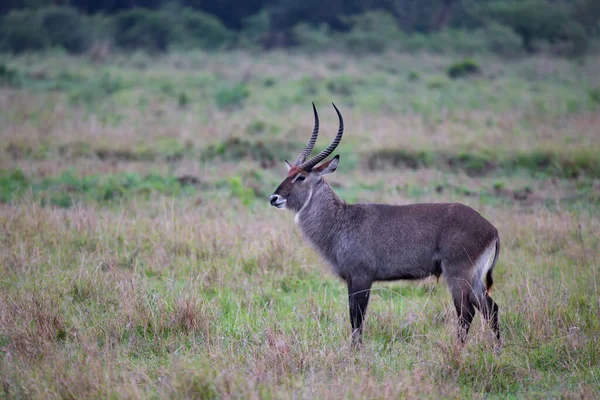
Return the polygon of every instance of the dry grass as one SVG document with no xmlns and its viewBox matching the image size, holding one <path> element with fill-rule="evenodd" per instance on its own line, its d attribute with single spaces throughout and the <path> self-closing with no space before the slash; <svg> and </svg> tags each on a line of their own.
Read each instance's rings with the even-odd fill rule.
<svg viewBox="0 0 600 400">
<path fill-rule="evenodd" d="M 301 241 L 287 215 L 259 207 L 252 214 L 211 203 L 196 209 L 193 204 L 167 201 L 139 209 L 128 207 L 119 212 L 78 208 L 65 211 L 29 205 L 1 207 L 1 224 L 5 237 L 1 255 L 3 291 L 1 306 L 4 369 L 2 378 L 9 393 L 40 397 L 46 391 L 73 398 L 106 396 L 116 392 L 126 397 L 167 396 L 276 396 L 392 397 L 433 396 L 460 397 L 460 387 L 473 389 L 473 393 L 533 393 L 548 390 L 557 395 L 576 390 L 591 394 L 596 386 L 599 350 L 597 253 L 600 222 L 597 218 L 583 219 L 569 211 L 522 213 L 512 209 L 482 208 L 482 212 L 498 225 L 504 242 L 495 295 L 501 307 L 505 348 L 496 355 L 486 327 L 477 322 L 466 349 L 455 348 L 453 309 L 444 285 L 425 281 L 423 293 L 407 283 L 377 285 L 367 323 L 365 348 L 356 355 L 349 347 L 344 288 Z M 563 377 L 560 384 L 552 379 L 557 374 Z"/>
<path fill-rule="evenodd" d="M 7 60 L 25 70 L 31 68 L 53 76 L 63 69 L 91 77 L 105 70 L 137 85 L 101 100 L 90 109 L 69 103 L 69 93 L 32 88 L 0 88 L 1 171 L 24 170 L 29 189 L 0 207 L 0 394 L 8 398 L 509 398 L 534 397 L 591 398 L 600 396 L 599 192 L 598 178 L 582 176 L 571 180 L 526 174 L 475 176 L 431 168 L 369 170 L 362 158 L 371 151 L 391 147 L 417 151 L 502 152 L 547 150 L 558 154 L 599 150 L 597 108 L 584 102 L 567 112 L 561 99 L 579 96 L 587 84 L 598 84 L 593 69 L 563 61 L 530 59 L 506 65 L 484 59 L 484 71 L 499 78 L 493 82 L 452 83 L 437 93 L 426 86 L 451 61 L 442 57 L 389 54 L 367 62 L 331 53 L 316 61 L 306 56 L 275 53 L 261 59 L 247 54 L 174 55 L 153 61 L 145 56 L 120 57 L 99 68 L 82 60 L 45 56 Z M 253 143 L 300 142 L 311 127 L 310 92 L 295 103 L 285 97 L 314 81 L 324 83 L 343 74 L 365 91 L 339 98 L 348 128 L 339 171 L 330 180 L 344 199 L 399 203 L 458 200 L 476 208 L 499 228 L 503 246 L 492 294 L 499 305 L 504 347 L 496 348 L 488 330 L 478 316 L 464 349 L 455 340 L 456 318 L 444 281 L 376 284 L 370 305 L 363 349 L 351 350 L 346 288 L 302 239 L 289 214 L 271 209 L 263 195 L 273 190 L 285 170 L 277 165 L 261 168 L 261 160 L 217 158 L 208 162 L 200 157 L 209 146 L 239 136 Z M 201 182 L 191 194 L 135 194 L 108 201 L 81 196 L 64 208 L 40 205 L 46 191 L 35 191 L 41 180 L 59 175 L 70 170 L 75 176 L 153 173 L 194 176 Z M 558 97 L 541 105 L 535 89 L 522 89 L 533 100 L 508 107 L 505 97 L 474 110 L 469 104 L 500 84 L 513 87 L 499 95 L 519 97 L 518 85 L 533 75 L 541 90 Z M 216 87 L 246 81 L 253 94 L 240 109 L 220 110 L 212 100 Z M 337 97 L 321 88 L 314 95 L 320 103 L 323 136 L 334 133 L 337 122 L 324 104 Z M 395 94 L 410 69 L 423 75 L 411 90 L 422 105 L 411 109 L 405 94 Z M 191 93 L 191 105 L 181 107 L 159 87 L 169 84 Z M 525 188 L 533 194 L 520 201 L 514 193 Z M 276 79 L 275 88 L 263 88 L 265 78 Z M 398 108 L 374 107 L 387 99 Z M 111 158 L 98 156 L 98 149 L 113 151 Z M 461 97 L 463 83 L 474 98 Z M 190 88 L 189 79 L 206 86 Z M 249 132 L 252 126 L 263 127 L 258 134 Z M 169 158 L 174 152 L 182 152 L 176 162 Z M 0 189 L 10 191 L 12 180 Z M 294 154 L 276 154 L 282 160 Z"/>
</svg>

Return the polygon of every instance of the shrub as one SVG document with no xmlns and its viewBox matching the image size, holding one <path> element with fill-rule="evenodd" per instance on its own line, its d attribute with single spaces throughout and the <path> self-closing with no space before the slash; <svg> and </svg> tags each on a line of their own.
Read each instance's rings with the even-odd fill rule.
<svg viewBox="0 0 600 400">
<path fill-rule="evenodd" d="M 600 104 L 600 87 L 595 87 L 588 90 L 588 94 L 590 98 L 594 103 L 599 104 Z"/>
<path fill-rule="evenodd" d="M 39 13 L 33 10 L 23 10 L 21 11 L 12 11 L 2 18 L 0 25 L 0 45 L 2 49 L 16 53 L 20 53 L 25 51 L 38 50 L 42 49 L 48 46 L 49 42 L 45 31 L 42 25 Z"/>
<path fill-rule="evenodd" d="M 478 33 L 473 33 L 479 35 L 482 37 L 488 51 L 504 56 L 512 56 L 520 54 L 523 50 L 520 37 L 509 27 L 497 23 L 491 22 L 481 29 Z"/>
<path fill-rule="evenodd" d="M 90 44 L 91 32 L 86 16 L 78 13 L 74 8 L 51 6 L 38 9 L 30 9 L 19 11 L 12 11 L 4 17 L 0 23 L 0 45 L 2 49 L 17 53 L 34 50 L 39 50 L 49 47 L 60 47 L 72 53 L 79 53 L 86 50 Z"/>
<path fill-rule="evenodd" d="M 353 77 L 343 75 L 341 76 L 333 77 L 327 81 L 326 86 L 329 92 L 335 95 L 347 96 L 352 95 L 355 84 Z"/>
<path fill-rule="evenodd" d="M 447 68 L 447 74 L 450 78 L 454 79 L 480 73 L 480 69 L 478 64 L 474 60 L 470 59 L 466 59 L 455 63 L 451 65 Z"/>
<path fill-rule="evenodd" d="M 199 11 L 194 11 L 190 9 L 185 9 L 180 15 L 181 20 L 180 24 L 183 37 L 182 42 L 186 43 L 190 47 L 198 47 L 209 50 L 222 48 L 232 40 L 233 34 L 224 26 L 220 20 L 213 16 Z"/>
<path fill-rule="evenodd" d="M 334 46 L 332 34 L 331 30 L 327 24 L 322 24 L 316 27 L 306 23 L 300 23 L 292 28 L 292 32 L 293 40 L 301 47 L 307 50 L 312 51 L 325 50 Z"/>
<path fill-rule="evenodd" d="M 465 54 L 486 53 L 490 52 L 505 55 L 514 55 L 519 54 L 522 50 L 521 38 L 509 28 L 493 22 L 483 27 L 471 31 L 463 29 L 450 29 L 425 35 L 417 33 L 406 37 L 399 43 L 400 48 L 406 51 L 425 51 L 444 54 Z"/>
<path fill-rule="evenodd" d="M 115 16 L 114 23 L 115 36 L 114 40 L 117 45 L 127 49 L 141 48 L 152 52 L 159 51 L 166 51 L 173 35 L 173 25 L 170 18 L 165 18 L 166 14 L 155 11 L 151 11 L 137 8 L 119 13 Z"/>
<path fill-rule="evenodd" d="M 472 54 L 472 53 L 486 51 L 486 45 L 484 39 L 481 34 L 465 30 L 451 29 L 448 29 L 427 35 L 430 46 L 429 50 L 439 53 L 449 53 Z"/>
<path fill-rule="evenodd" d="M 172 6 L 159 11 L 155 11 L 143 9 L 134 9 L 118 13 L 114 20 L 115 44 L 127 49 L 144 49 L 151 52 L 162 52 L 173 46 L 180 46 L 186 48 L 220 49 L 232 41 L 233 35 L 216 17 L 200 11 Z"/>
<path fill-rule="evenodd" d="M 97 104 L 113 94 L 125 89 L 128 86 L 118 77 L 114 77 L 106 72 L 98 78 L 89 81 L 86 85 L 81 87 L 77 90 L 70 94 L 69 99 L 72 103 L 90 106 Z"/>
<path fill-rule="evenodd" d="M 550 2 L 542 0 L 526 0 L 518 2 L 494 1 L 482 8 L 482 14 L 492 20 L 509 27 L 520 36 L 523 48 L 529 52 L 536 52 L 535 42 L 539 40 L 549 43 L 568 42 L 571 48 L 569 53 L 580 54 L 586 50 L 587 40 L 584 27 L 578 22 L 572 19 L 566 5 L 558 2 Z"/>
<path fill-rule="evenodd" d="M 184 108 L 188 105 L 190 101 L 189 97 L 186 92 L 180 92 L 179 96 L 178 97 L 178 105 L 180 108 Z"/>
<path fill-rule="evenodd" d="M 229 88 L 224 88 L 218 91 L 215 96 L 216 102 L 219 108 L 232 108 L 241 107 L 246 99 L 250 96 L 250 91 L 246 84 L 239 84 Z"/>
<path fill-rule="evenodd" d="M 428 89 L 440 89 L 446 86 L 447 82 L 448 81 L 444 78 L 440 77 L 434 77 L 429 80 L 426 85 Z"/>
<path fill-rule="evenodd" d="M 256 48 L 261 47 L 263 41 L 267 35 L 271 28 L 271 19 L 270 14 L 265 10 L 263 10 L 258 13 L 245 18 L 243 21 L 242 29 L 237 36 L 237 45 L 241 47 L 250 48 Z"/>
<path fill-rule="evenodd" d="M 22 77 L 20 73 L 15 69 L 9 67 L 4 64 L 0 64 L 0 86 L 17 87 L 21 85 L 22 81 Z"/>
<path fill-rule="evenodd" d="M 363 14 L 342 18 L 351 28 L 349 32 L 340 36 L 348 50 L 357 53 L 373 53 L 382 52 L 390 48 L 395 46 L 398 41 L 405 36 L 398 27 L 395 18 L 390 14 L 380 11 L 370 11 Z"/>
<path fill-rule="evenodd" d="M 77 12 L 74 8 L 68 7 L 57 7 L 53 6 L 39 10 L 41 24 L 51 46 L 61 47 L 71 53 L 80 53 L 84 51 L 90 46 L 91 32 L 85 16 Z"/>
<path fill-rule="evenodd" d="M 418 72 L 414 71 L 409 71 L 407 77 L 408 80 L 411 81 L 415 81 L 419 80 L 420 76 Z"/>
</svg>

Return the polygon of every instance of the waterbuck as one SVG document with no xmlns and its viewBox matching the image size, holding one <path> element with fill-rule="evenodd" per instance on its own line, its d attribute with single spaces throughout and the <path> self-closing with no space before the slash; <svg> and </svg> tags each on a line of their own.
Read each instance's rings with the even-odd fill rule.
<svg viewBox="0 0 600 400">
<path fill-rule="evenodd" d="M 270 197 L 270 204 L 279 209 L 287 208 L 295 213 L 295 222 L 312 245 L 329 263 L 337 275 L 347 283 L 353 344 L 361 343 L 363 323 L 368 304 L 371 286 L 374 281 L 413 280 L 434 276 L 439 277 L 443 274 L 449 287 L 458 316 L 458 337 L 463 344 L 476 310 L 481 311 L 499 341 L 498 307 L 489 294 L 493 283 L 492 272 L 499 255 L 500 243 L 497 229 L 474 209 L 460 203 L 436 203 L 401 205 L 369 204 L 347 204 L 336 195 L 323 176 L 338 169 L 339 155 L 317 166 L 333 152 L 340 142 L 343 134 L 343 119 L 337 107 L 333 105 L 339 119 L 339 130 L 333 142 L 323 151 L 307 161 L 317 139 L 319 127 L 318 114 L 313 102 L 314 130 L 308 144 L 291 165 L 286 161 L 289 173 Z"/>
</svg>

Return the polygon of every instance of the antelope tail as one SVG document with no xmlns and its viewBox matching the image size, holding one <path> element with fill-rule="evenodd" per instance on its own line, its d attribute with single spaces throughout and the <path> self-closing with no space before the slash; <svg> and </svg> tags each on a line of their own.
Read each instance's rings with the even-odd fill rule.
<svg viewBox="0 0 600 400">
<path fill-rule="evenodd" d="M 492 277 L 493 270 L 497 261 L 500 249 L 500 240 L 498 235 L 487 247 L 479 257 L 476 262 L 476 269 L 474 278 L 473 287 L 477 293 L 481 293 L 485 290 L 486 296 L 490 294 L 493 284 L 493 275 Z"/>
</svg>

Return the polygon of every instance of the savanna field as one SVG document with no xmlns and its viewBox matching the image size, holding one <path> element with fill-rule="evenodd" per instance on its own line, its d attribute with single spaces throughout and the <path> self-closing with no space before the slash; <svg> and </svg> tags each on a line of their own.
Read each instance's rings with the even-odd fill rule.
<svg viewBox="0 0 600 400">
<path fill-rule="evenodd" d="M 585 398 L 600 398 L 600 58 L 594 55 L 578 61 L 545 56 L 505 59 L 484 56 L 473 59 L 480 73 L 469 74 L 465 65 L 449 66 L 463 59 L 439 55 L 386 53 L 379 56 L 352 57 L 333 52 L 316 55 L 289 52 L 251 53 L 236 51 L 213 54 L 193 52 L 150 57 L 141 53 L 114 55 L 103 61 L 54 53 L 0 57 L 0 398 L 23 398 Z M 338 128 L 332 101 L 343 114 L 346 126 L 338 171 L 327 179 L 346 202 L 384 202 L 396 204 L 457 201 L 470 205 L 498 227 L 502 244 L 492 295 L 499 306 L 503 346 L 498 348 L 478 313 L 464 348 L 456 340 L 456 314 L 443 277 L 419 282 L 378 283 L 373 287 L 361 350 L 351 348 L 346 287 L 303 239 L 290 213 L 270 207 L 268 197 L 286 174 L 284 160 L 293 160 L 309 138 L 313 126 L 312 101 L 321 113 L 321 132 L 315 151 L 328 146 Z"/>
</svg>

